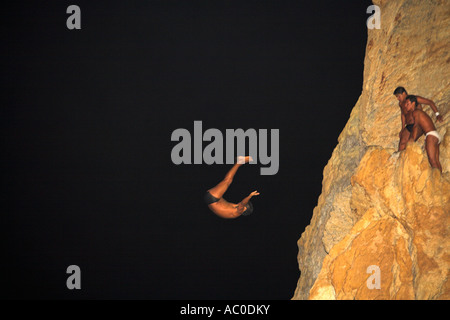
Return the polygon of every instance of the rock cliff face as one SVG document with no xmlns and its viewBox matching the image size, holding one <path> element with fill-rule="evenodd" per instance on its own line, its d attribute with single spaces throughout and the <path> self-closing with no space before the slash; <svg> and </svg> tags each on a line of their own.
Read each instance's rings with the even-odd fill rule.
<svg viewBox="0 0 450 320">
<path fill-rule="evenodd" d="M 377 0 L 373 3 L 381 8 L 381 29 L 368 30 L 362 93 L 352 111 L 348 122 L 338 139 L 338 144 L 323 172 L 322 192 L 310 223 L 298 241 L 299 252 L 298 259 L 301 274 L 293 299 L 450 299 L 450 236 L 450 110 L 450 0 L 399 0 L 395 1 Z M 406 150 L 396 153 L 401 125 L 399 106 L 393 92 L 397 86 L 404 86 L 408 92 L 433 100 L 445 120 L 438 124 L 430 107 L 424 105 L 424 111 L 430 115 L 443 139 L 440 145 L 440 159 L 444 173 L 430 167 L 424 147 L 424 137 L 408 145 Z"/>
</svg>

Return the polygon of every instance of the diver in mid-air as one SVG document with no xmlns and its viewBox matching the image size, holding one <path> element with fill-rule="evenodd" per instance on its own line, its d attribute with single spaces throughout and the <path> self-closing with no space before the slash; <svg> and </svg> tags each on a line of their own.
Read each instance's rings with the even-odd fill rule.
<svg viewBox="0 0 450 320">
<path fill-rule="evenodd" d="M 256 191 L 251 192 L 250 195 L 237 204 L 226 201 L 223 196 L 232 182 L 235 175 L 240 166 L 253 160 L 249 155 L 245 157 L 241 156 L 237 158 L 237 163 L 229 170 L 224 179 L 215 186 L 206 192 L 204 199 L 210 210 L 220 217 L 229 219 L 236 218 L 242 215 L 245 216 L 250 215 L 253 211 L 253 206 L 249 199 L 260 194 Z"/>
</svg>

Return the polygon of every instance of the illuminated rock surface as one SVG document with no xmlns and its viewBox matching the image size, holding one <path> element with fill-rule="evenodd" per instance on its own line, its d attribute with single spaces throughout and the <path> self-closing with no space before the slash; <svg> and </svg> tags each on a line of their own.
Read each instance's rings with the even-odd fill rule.
<svg viewBox="0 0 450 320">
<path fill-rule="evenodd" d="M 397 1 L 373 1 L 381 9 L 381 29 L 368 30 L 362 93 L 352 111 L 348 122 L 338 139 L 338 143 L 323 173 L 322 191 L 309 226 L 305 230 L 298 242 L 299 249 L 298 260 L 301 274 L 293 299 L 450 299 L 450 284 L 449 280 L 450 258 L 449 220 L 450 212 L 450 80 L 450 1 L 426 1 L 401 0 Z M 430 107 L 425 105 L 423 110 L 430 115 L 443 139 L 440 145 L 440 159 L 444 173 L 430 167 L 424 147 L 424 137 L 409 145 L 405 151 L 396 153 L 401 122 L 398 102 L 392 92 L 398 86 L 404 86 L 408 92 L 434 100 L 445 121 L 438 123 Z M 369 288 L 367 281 L 372 273 L 366 269 L 376 265 L 379 269 L 380 288 Z"/>
</svg>

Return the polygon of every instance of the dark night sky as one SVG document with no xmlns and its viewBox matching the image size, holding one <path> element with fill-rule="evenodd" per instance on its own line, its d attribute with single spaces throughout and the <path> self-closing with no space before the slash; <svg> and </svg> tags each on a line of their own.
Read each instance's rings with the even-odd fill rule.
<svg viewBox="0 0 450 320">
<path fill-rule="evenodd" d="M 322 171 L 362 90 L 363 64 L 367 34 L 366 24 L 368 1 L 259 1 L 87 1 L 15 2 L 3 8 L 0 31 L 3 44 L 1 55 L 1 142 L 2 156 L 1 231 L 1 284 L 3 298 L 73 299 L 291 299 L 299 276 L 296 242 L 309 222 L 321 191 Z M 221 180 L 231 165 L 173 165 L 170 154 L 176 143 L 171 141 L 171 133 L 178 128 L 186 128 L 192 133 L 195 119 L 203 121 L 203 129 L 280 129 L 279 173 L 271 176 L 260 176 L 260 164 L 240 168 L 225 198 L 236 203 L 255 189 L 262 194 L 252 200 L 255 207 L 253 215 L 232 220 L 219 219 L 203 204 L 203 192 Z M 81 268 L 82 290 L 68 290 L 66 268 L 74 264 Z M 68 30 L 66 7 L 76 3 L 81 9 L 81 30 Z"/>
</svg>

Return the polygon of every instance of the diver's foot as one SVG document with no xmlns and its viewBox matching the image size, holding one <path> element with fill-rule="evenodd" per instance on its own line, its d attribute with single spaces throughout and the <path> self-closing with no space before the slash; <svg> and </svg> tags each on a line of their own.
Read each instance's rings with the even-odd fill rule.
<svg viewBox="0 0 450 320">
<path fill-rule="evenodd" d="M 253 159 L 251 156 L 238 156 L 237 159 L 237 163 L 240 164 L 244 164 L 249 162 L 254 160 Z"/>
</svg>

